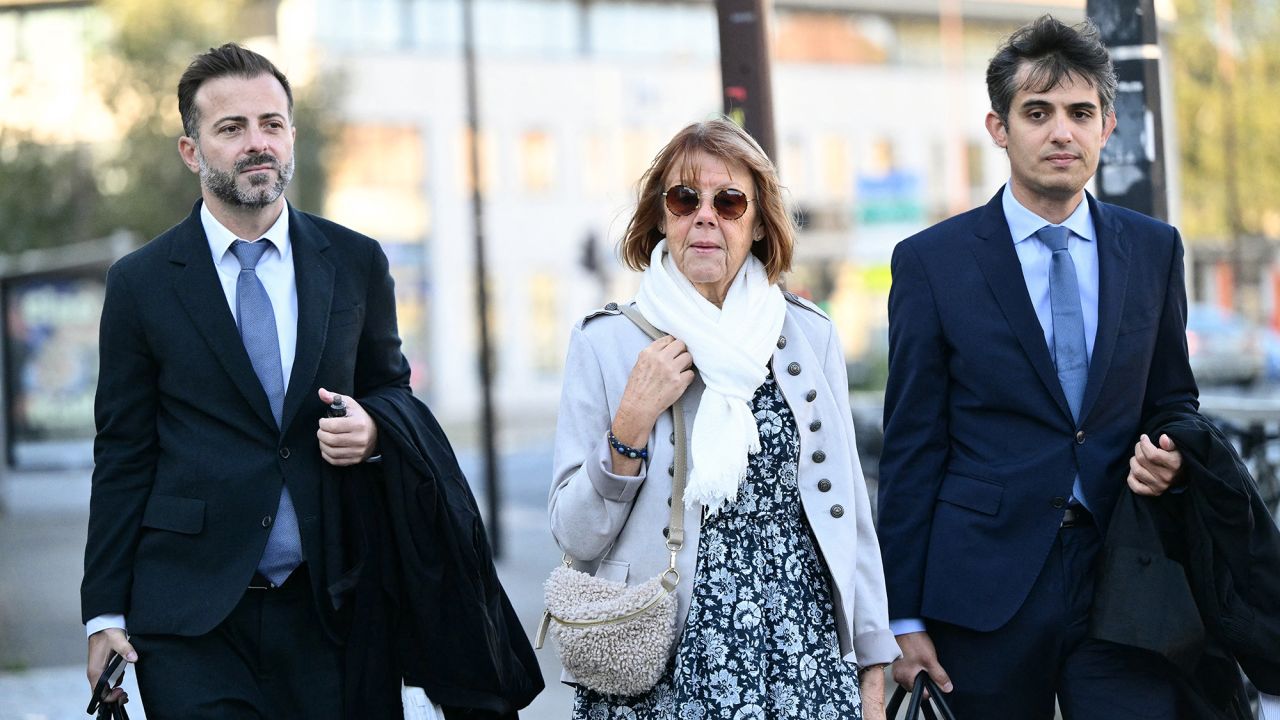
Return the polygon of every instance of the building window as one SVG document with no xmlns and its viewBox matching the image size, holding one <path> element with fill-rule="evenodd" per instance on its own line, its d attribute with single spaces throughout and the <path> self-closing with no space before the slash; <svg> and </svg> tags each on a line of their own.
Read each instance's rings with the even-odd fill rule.
<svg viewBox="0 0 1280 720">
<path fill-rule="evenodd" d="M 527 192 L 540 194 L 551 190 L 555 182 L 555 145 L 551 135 L 543 131 L 528 131 L 520 139 L 520 156 L 522 185 Z"/>
</svg>

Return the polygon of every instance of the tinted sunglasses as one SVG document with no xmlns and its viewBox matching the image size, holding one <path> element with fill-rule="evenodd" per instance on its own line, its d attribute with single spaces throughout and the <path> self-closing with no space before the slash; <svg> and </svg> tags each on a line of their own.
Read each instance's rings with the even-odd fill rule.
<svg viewBox="0 0 1280 720">
<path fill-rule="evenodd" d="M 667 209 L 676 216 L 685 216 L 696 212 L 701 204 L 701 197 L 698 190 L 683 184 L 677 184 L 662 193 Z M 726 188 L 718 191 L 712 198 L 711 205 L 718 216 L 726 220 L 736 220 L 744 215 L 751 200 L 740 190 Z"/>
</svg>

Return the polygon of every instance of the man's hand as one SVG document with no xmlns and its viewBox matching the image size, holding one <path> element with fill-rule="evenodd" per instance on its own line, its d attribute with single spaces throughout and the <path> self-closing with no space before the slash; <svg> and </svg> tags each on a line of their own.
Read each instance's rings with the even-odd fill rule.
<svg viewBox="0 0 1280 720">
<path fill-rule="evenodd" d="M 883 665 L 877 665 L 862 669 L 859 675 L 859 682 L 863 716 L 863 720 L 885 720 L 885 674 Z"/>
<path fill-rule="evenodd" d="M 913 632 L 896 636 L 903 657 L 893 663 L 893 678 L 897 684 L 910 690 L 914 688 L 915 678 L 922 669 L 928 671 L 930 677 L 945 694 L 951 692 L 953 687 L 948 675 L 939 663 L 934 645 L 926 632 Z"/>
<path fill-rule="evenodd" d="M 377 427 L 373 420 L 354 398 L 342 396 L 346 409 L 346 417 L 320 418 L 317 434 L 322 456 L 327 463 L 336 466 L 347 466 L 359 464 L 373 455 L 377 446 Z M 320 387 L 318 392 L 320 400 L 326 405 L 331 405 L 338 395 Z"/>
<path fill-rule="evenodd" d="M 1127 478 L 1128 486 L 1135 494 L 1145 496 L 1159 496 L 1180 480 L 1182 472 L 1182 456 L 1169 435 L 1160 435 L 1159 446 L 1155 445 L 1145 433 L 1135 446 L 1134 456 L 1130 459 L 1130 472 Z"/>
<path fill-rule="evenodd" d="M 117 628 L 106 628 L 89 636 L 88 643 L 87 677 L 92 693 L 106 666 L 109 655 L 112 650 L 121 655 L 130 663 L 138 661 L 136 652 L 128 640 L 124 630 Z M 105 699 L 106 702 L 127 702 L 127 695 L 123 689 L 118 686 L 111 690 Z"/>
</svg>

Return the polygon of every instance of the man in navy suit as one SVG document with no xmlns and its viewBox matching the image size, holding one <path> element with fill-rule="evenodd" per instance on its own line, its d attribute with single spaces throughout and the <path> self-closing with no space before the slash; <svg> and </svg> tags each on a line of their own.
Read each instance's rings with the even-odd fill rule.
<svg viewBox="0 0 1280 720">
<path fill-rule="evenodd" d="M 1112 506 L 1126 486 L 1143 495 L 1160 495 L 1180 480 L 1181 456 L 1170 439 L 1140 436 L 1142 420 L 1161 410 L 1196 410 L 1198 393 L 1187 359 L 1182 245 L 1176 229 L 1136 213 L 1097 201 L 1084 190 L 1115 123 L 1116 79 L 1109 57 L 1091 23 L 1070 27 L 1046 16 L 1015 32 L 990 61 L 987 80 L 991 104 L 985 127 L 1010 160 L 1010 180 L 987 205 L 949 219 L 900 243 L 893 254 L 889 317 L 890 352 L 878 517 L 892 623 L 904 657 L 894 665 L 894 680 L 909 687 L 922 668 L 941 686 L 960 719 L 1053 718 L 1055 695 L 1066 718 L 1174 718 L 1174 689 L 1167 666 L 1158 657 L 1087 638 L 1095 561 Z"/>
<path fill-rule="evenodd" d="M 196 56 L 179 81 L 178 97 L 185 135 L 178 142 L 181 159 L 200 179 L 201 197 L 188 218 L 115 264 L 109 272 L 101 325 L 100 373 L 95 410 L 97 431 L 82 606 L 88 637 L 88 676 L 93 684 L 112 649 L 134 663 L 147 715 L 152 718 L 337 718 L 342 710 L 339 632 L 326 578 L 341 529 L 323 526 L 335 491 L 326 467 L 361 464 L 376 454 L 378 429 L 356 399 L 408 395 L 409 366 L 401 354 L 388 261 L 376 241 L 289 206 L 282 195 L 293 174 L 293 104 L 289 80 L 267 59 L 232 43 Z M 338 392 L 345 396 L 346 417 L 325 417 Z"/>
</svg>

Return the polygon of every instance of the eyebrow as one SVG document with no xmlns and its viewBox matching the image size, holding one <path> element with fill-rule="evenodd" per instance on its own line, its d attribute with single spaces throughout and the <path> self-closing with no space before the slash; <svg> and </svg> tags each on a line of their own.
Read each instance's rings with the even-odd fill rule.
<svg viewBox="0 0 1280 720">
<path fill-rule="evenodd" d="M 216 120 L 213 124 L 217 125 L 226 122 L 231 122 L 248 123 L 248 118 L 244 116 L 225 116 Z M 285 120 L 285 116 L 278 112 L 269 112 L 258 116 L 259 121 L 270 119 L 277 119 Z"/>
<path fill-rule="evenodd" d="M 1024 109 L 1053 107 L 1053 103 L 1046 100 L 1032 98 L 1023 102 L 1020 107 Z M 1096 110 L 1099 106 L 1090 100 L 1085 102 L 1074 103 L 1067 105 L 1068 109 L 1075 110 L 1080 110 L 1084 109 L 1091 110 Z"/>
</svg>

